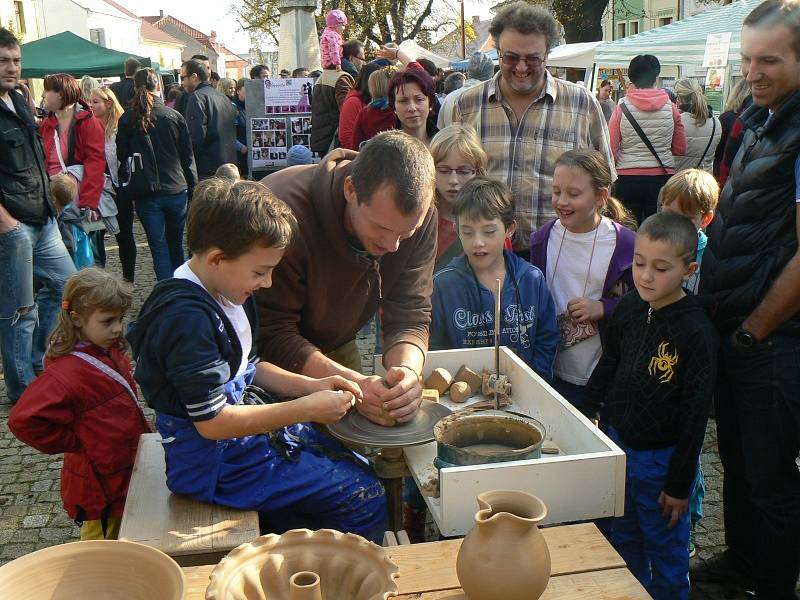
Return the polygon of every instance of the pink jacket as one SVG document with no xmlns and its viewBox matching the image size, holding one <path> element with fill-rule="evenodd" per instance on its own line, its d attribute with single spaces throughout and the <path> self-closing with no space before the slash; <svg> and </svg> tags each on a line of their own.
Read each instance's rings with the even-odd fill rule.
<svg viewBox="0 0 800 600">
<path fill-rule="evenodd" d="M 649 113 L 661 110 L 665 103 L 670 102 L 669 98 L 664 90 L 655 88 L 630 89 L 625 97 L 637 110 Z M 671 103 L 671 109 L 673 121 L 673 129 L 672 138 L 670 142 L 672 156 L 682 156 L 686 151 L 686 139 L 685 132 L 679 111 L 675 105 Z M 619 103 L 615 108 L 608 125 L 612 152 L 615 158 L 619 160 L 622 140 L 621 127 L 621 121 L 624 117 Z M 664 175 L 664 170 L 659 167 L 654 168 L 646 168 L 618 169 L 618 174 L 627 175 Z M 647 134 L 647 127 L 641 124 Z M 675 169 L 667 169 L 672 173 Z"/>
<path fill-rule="evenodd" d="M 340 34 L 329 27 L 326 27 L 320 39 L 320 45 L 321 61 L 323 69 L 327 68 L 332 65 L 341 66 L 343 40 Z"/>
</svg>

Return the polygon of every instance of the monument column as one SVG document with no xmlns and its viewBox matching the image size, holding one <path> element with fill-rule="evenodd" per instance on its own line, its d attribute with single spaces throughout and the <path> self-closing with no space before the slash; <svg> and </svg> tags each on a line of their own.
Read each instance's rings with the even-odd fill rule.
<svg viewBox="0 0 800 600">
<path fill-rule="evenodd" d="M 317 8 L 317 0 L 280 0 L 278 4 L 280 15 L 280 28 L 278 68 L 292 70 L 299 67 L 305 67 L 311 70 L 321 69 L 319 42 L 314 14 Z"/>
</svg>

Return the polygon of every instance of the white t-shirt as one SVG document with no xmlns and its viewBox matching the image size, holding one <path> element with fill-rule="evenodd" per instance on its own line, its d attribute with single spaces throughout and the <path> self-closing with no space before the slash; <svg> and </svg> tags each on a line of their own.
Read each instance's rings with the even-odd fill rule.
<svg viewBox="0 0 800 600">
<path fill-rule="evenodd" d="M 17 112 L 14 106 L 13 101 L 11 96 L 11 92 L 7 92 L 4 96 L 0 96 L 6 105 L 10 110 L 16 114 Z"/>
<path fill-rule="evenodd" d="M 567 231 L 558 219 L 554 224 L 549 237 L 547 249 L 547 281 L 555 305 L 556 315 L 566 311 L 567 303 L 574 298 L 585 297 L 596 300 L 601 298 L 608 269 L 616 244 L 616 231 L 611 220 L 603 216 L 597 230 L 578 234 Z M 554 371 L 555 376 L 565 381 L 578 385 L 586 384 L 602 353 L 600 335 L 595 335 L 568 348 L 559 348 L 555 358 Z"/>
<path fill-rule="evenodd" d="M 248 364 L 248 357 L 252 348 L 252 332 L 250 323 L 244 309 L 241 305 L 234 304 L 223 298 L 222 301 L 216 300 L 233 326 L 239 340 L 242 350 L 242 358 L 240 366 L 236 374 L 238 376 L 244 373 Z M 191 269 L 187 261 L 174 271 L 174 277 L 190 281 L 208 291 L 197 276 Z"/>
</svg>

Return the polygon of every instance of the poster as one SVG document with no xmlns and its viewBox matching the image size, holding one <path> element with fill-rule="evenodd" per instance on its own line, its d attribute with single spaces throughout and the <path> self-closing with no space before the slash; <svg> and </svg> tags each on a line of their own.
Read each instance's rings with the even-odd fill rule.
<svg viewBox="0 0 800 600">
<path fill-rule="evenodd" d="M 252 142 L 251 149 L 252 169 L 264 168 L 277 165 L 279 161 L 285 161 L 287 150 L 287 128 L 286 119 L 282 117 L 276 118 L 251 118 Z"/>
<path fill-rule="evenodd" d="M 708 69 L 706 76 L 705 87 L 706 92 L 712 91 L 713 92 L 722 92 L 724 87 L 726 68 L 713 67 Z"/>
<path fill-rule="evenodd" d="M 300 117 L 290 117 L 291 139 L 290 146 L 297 145 L 302 145 L 310 148 L 311 120 L 311 116 L 304 116 Z"/>
<path fill-rule="evenodd" d="M 708 34 L 707 36 L 703 62 L 703 67 L 723 67 L 727 66 L 730 46 L 731 32 Z"/>
<path fill-rule="evenodd" d="M 264 91 L 264 108 L 265 114 L 284 115 L 302 113 L 311 113 L 311 100 L 313 85 L 313 78 L 293 78 L 283 79 L 263 79 Z"/>
</svg>

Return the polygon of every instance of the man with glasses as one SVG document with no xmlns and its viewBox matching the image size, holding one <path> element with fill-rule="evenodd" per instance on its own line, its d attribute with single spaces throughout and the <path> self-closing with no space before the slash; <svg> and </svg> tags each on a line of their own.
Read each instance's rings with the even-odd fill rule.
<svg viewBox="0 0 800 600">
<path fill-rule="evenodd" d="M 357 78 L 360 71 L 366 61 L 364 51 L 364 44 L 358 40 L 350 40 L 342 46 L 342 55 L 341 68 L 355 79 Z"/>
<path fill-rule="evenodd" d="M 547 55 L 558 39 L 559 33 L 556 21 L 546 9 L 519 1 L 505 7 L 493 19 L 490 29 L 500 60 L 500 71 L 493 78 L 462 93 L 454 107 L 452 120 L 475 128 L 489 157 L 488 174 L 506 183 L 512 190 L 515 198 L 517 230 L 513 243 L 515 252 L 527 258 L 531 233 L 544 223 L 556 217 L 551 205 L 551 187 L 555 161 L 562 153 L 575 148 L 595 148 L 604 154 L 614 175 L 614 162 L 610 151 L 607 125 L 599 103 L 586 88 L 554 77 L 546 69 Z"/>
</svg>

